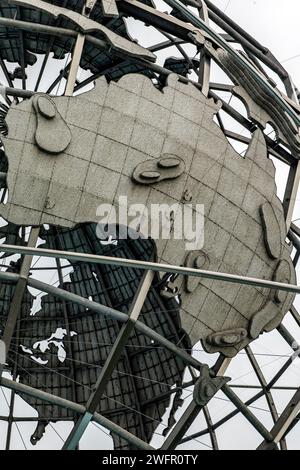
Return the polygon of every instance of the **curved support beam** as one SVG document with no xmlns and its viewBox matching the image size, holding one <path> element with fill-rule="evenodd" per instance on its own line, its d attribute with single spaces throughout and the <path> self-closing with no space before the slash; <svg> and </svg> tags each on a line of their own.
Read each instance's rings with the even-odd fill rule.
<svg viewBox="0 0 300 470">
<path fill-rule="evenodd" d="M 210 28 L 204 21 L 197 17 L 182 3 L 178 0 L 165 0 L 168 5 L 176 9 L 182 14 L 186 21 L 191 23 L 198 29 L 202 30 L 210 36 L 215 44 L 219 46 L 230 54 L 237 62 L 237 63 L 254 77 L 257 82 L 274 100 L 283 111 L 284 111 L 290 116 L 297 126 L 300 126 L 300 118 L 292 108 L 266 80 L 263 76 L 258 73 L 254 66 L 239 53 L 217 33 Z M 133 0 L 125 0 L 128 1 L 135 1 Z"/>
<path fill-rule="evenodd" d="M 267 387 L 267 382 L 255 357 L 249 345 L 246 349 L 246 353 L 252 366 L 257 377 L 265 394 L 266 399 L 274 424 L 278 419 L 278 414 L 274 400 L 271 391 Z M 287 447 L 285 439 L 282 439 L 280 443 L 282 450 L 287 450 Z"/>
<path fill-rule="evenodd" d="M 271 435 L 273 436 L 273 440 L 269 443 L 265 439 L 258 448 L 258 450 L 272 450 L 277 443 L 284 437 L 291 424 L 297 416 L 300 411 L 300 388 L 292 398 L 283 412 L 281 413 L 280 417 L 275 424 L 271 431 Z"/>
<path fill-rule="evenodd" d="M 63 450 L 75 450 L 78 445 L 80 440 L 93 416 L 97 409 L 104 392 L 116 366 L 124 352 L 124 350 L 126 343 L 134 329 L 137 320 L 141 312 L 142 307 L 145 301 L 154 277 L 154 273 L 150 271 L 146 271 L 143 276 L 128 313 L 128 318 L 126 323 L 124 323 L 108 356 L 95 385 L 95 389 L 90 396 L 86 406 L 86 411 L 76 422 L 63 447 Z"/>
<path fill-rule="evenodd" d="M 290 365 L 291 365 L 293 361 L 293 357 L 291 356 L 280 369 L 275 375 L 271 381 L 267 384 L 267 388 L 270 390 L 278 381 L 288 369 Z M 241 410 L 237 408 L 237 409 L 228 414 L 217 422 L 213 424 L 213 429 L 215 430 L 220 427 L 241 412 Z M 209 432 L 207 428 L 203 430 L 198 432 L 191 435 L 187 436 L 181 440 L 180 444 L 182 444 L 199 437 L 205 435 Z M 244 405 L 249 407 L 259 399 L 265 395 L 265 392 L 262 390 L 255 395 L 244 403 Z"/>
<path fill-rule="evenodd" d="M 25 394 L 54 405 L 72 410 L 76 414 L 82 415 L 86 412 L 86 408 L 84 406 L 43 391 L 27 386 L 5 378 L 0 378 L 0 385 L 21 394 Z M 91 420 L 104 427 L 111 432 L 114 433 L 141 450 L 154 450 L 154 448 L 137 437 L 122 428 L 108 419 L 98 413 L 94 413 Z"/>
<path fill-rule="evenodd" d="M 168 449 L 173 450 L 179 445 L 181 440 L 193 423 L 201 411 L 222 386 L 222 389 L 226 387 L 226 382 L 231 379 L 222 376 L 223 374 L 230 363 L 227 358 L 222 360 L 221 360 L 218 366 L 218 370 L 214 372 L 208 369 L 208 366 L 203 366 L 200 377 L 199 378 L 194 389 L 193 399 L 167 438 L 161 448 L 163 451 Z M 215 373 L 215 379 L 210 378 L 212 373 Z M 212 381 L 217 381 L 215 386 Z M 206 393 L 209 388 L 209 394 Z"/>
<path fill-rule="evenodd" d="M 116 266 L 122 266 L 145 270 L 151 270 L 155 272 L 161 272 L 187 275 L 207 279 L 212 279 L 226 282 L 233 283 L 289 292 L 300 293 L 300 286 L 267 280 L 248 277 L 225 273 L 203 270 L 199 269 L 152 262 L 113 257 L 79 253 L 77 252 L 55 250 L 39 248 L 32 248 L 15 245 L 0 244 L 0 250 L 7 253 L 36 255 L 41 257 L 64 258 L 73 261 L 77 261 L 100 264 L 108 264 Z"/>
<path fill-rule="evenodd" d="M 106 306 L 84 298 L 80 296 L 54 286 L 49 285 L 35 279 L 29 278 L 27 283 L 29 286 L 57 297 L 70 302 L 73 302 L 86 308 L 99 313 L 122 323 L 126 323 L 128 319 L 128 315 Z M 201 370 L 202 365 L 198 360 L 191 356 L 184 350 L 179 348 L 173 343 L 154 331 L 139 320 L 135 321 L 135 327 L 142 333 L 159 344 L 166 348 L 179 357 L 188 365 L 190 365 L 198 370 Z M 8 273 L 0 271 L 0 279 L 16 283 L 19 278 L 19 274 Z"/>
<path fill-rule="evenodd" d="M 8 3 L 16 5 L 23 6 L 40 10 L 49 14 L 54 18 L 58 18 L 61 16 L 73 22 L 80 29 L 83 34 L 94 32 L 100 32 L 106 39 L 111 47 L 120 52 L 124 52 L 134 57 L 138 57 L 154 61 L 156 60 L 155 55 L 145 48 L 127 39 L 120 36 L 101 24 L 87 17 L 69 9 L 47 3 L 42 0 L 8 0 Z"/>
<path fill-rule="evenodd" d="M 216 433 L 213 427 L 213 422 L 212 424 L 211 416 L 209 410 L 207 406 L 206 405 L 203 409 L 204 416 L 207 424 L 207 428 L 209 432 L 211 443 L 214 451 L 215 450 L 219 450 L 219 448 Z"/>
</svg>

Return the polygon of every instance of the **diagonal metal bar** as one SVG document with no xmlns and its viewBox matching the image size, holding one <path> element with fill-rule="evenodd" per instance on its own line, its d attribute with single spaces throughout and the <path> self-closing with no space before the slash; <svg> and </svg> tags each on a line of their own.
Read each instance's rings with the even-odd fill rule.
<svg viewBox="0 0 300 470">
<path fill-rule="evenodd" d="M 85 37 L 83 34 L 79 33 L 77 37 L 75 45 L 72 56 L 72 60 L 69 72 L 66 86 L 65 91 L 65 96 L 72 96 L 76 82 L 77 75 L 79 68 L 81 58 L 85 42 Z"/>
<path fill-rule="evenodd" d="M 48 44 L 46 53 L 45 53 L 43 61 L 41 66 L 40 69 L 35 86 L 34 91 L 37 91 L 41 82 L 46 66 L 48 62 L 51 51 L 54 43 L 55 38 L 56 37 L 52 36 Z M 63 0 L 63 4 L 61 5 L 64 9 L 65 8 L 68 2 L 68 0 Z M 61 24 L 61 19 L 59 19 L 55 21 L 55 25 L 58 26 Z"/>
<path fill-rule="evenodd" d="M 34 279 L 28 278 L 28 284 L 29 286 L 70 302 L 83 306 L 83 307 L 99 313 L 115 320 L 125 323 L 128 319 L 128 315 L 112 308 L 87 299 L 81 296 Z M 186 350 L 180 348 L 146 325 L 137 319 L 136 324 L 136 328 L 142 333 L 155 342 L 161 345 L 182 359 L 184 363 L 192 366 L 198 370 L 201 370 L 202 365 L 198 360 L 186 352 Z M 3 279 L 9 282 L 16 283 L 20 277 L 18 274 L 2 272 L 0 270 L 0 279 Z"/>
<path fill-rule="evenodd" d="M 108 45 L 122 53 L 126 52 L 133 56 L 141 57 L 155 61 L 156 57 L 145 48 L 116 33 L 99 22 L 91 20 L 88 16 L 83 15 L 71 9 L 63 8 L 57 5 L 50 4 L 42 0 L 8 0 L 9 3 L 22 6 L 33 8 L 36 10 L 49 14 L 54 18 L 63 17 L 75 24 L 77 28 L 79 28 L 81 33 L 93 32 L 98 33 L 105 37 Z"/>
<path fill-rule="evenodd" d="M 175 426 L 170 434 L 165 441 L 161 448 L 163 450 L 172 449 L 170 450 L 176 449 L 176 447 L 180 442 L 183 437 L 191 426 L 201 411 L 205 407 L 195 403 L 197 402 L 193 399 Z M 229 365 L 232 359 L 227 358 L 220 361 L 216 375 L 217 376 L 222 376 L 225 372 Z"/>
<path fill-rule="evenodd" d="M 206 405 L 203 409 L 204 416 L 207 424 L 207 428 L 209 432 L 211 443 L 214 450 L 219 450 L 219 448 L 216 433 L 213 427 L 213 425 L 211 417 L 209 410 L 207 406 Z"/>
<path fill-rule="evenodd" d="M 296 322 L 297 322 L 298 326 L 300 326 L 300 315 L 294 306 L 292 306 L 290 310 L 293 317 Z"/>
<path fill-rule="evenodd" d="M 194 15 L 183 3 L 178 0 L 165 0 L 167 4 L 178 10 L 182 14 L 186 21 L 190 21 L 192 24 L 208 33 L 213 39 L 220 46 L 238 61 L 240 66 L 248 70 L 255 79 L 259 82 L 263 89 L 267 89 L 279 105 L 282 106 L 287 113 L 293 120 L 298 127 L 300 124 L 300 120 L 298 116 L 295 112 L 273 88 L 270 85 L 257 71 L 252 65 L 251 63 L 246 60 L 228 43 L 217 33 L 210 28 L 204 21 Z"/>
<path fill-rule="evenodd" d="M 249 360 L 260 383 L 265 395 L 272 418 L 275 424 L 278 419 L 278 414 L 274 400 L 271 391 L 267 387 L 267 382 L 261 369 L 250 346 L 245 349 Z M 283 438 L 280 443 L 282 451 L 287 449 L 286 443 Z"/>
<path fill-rule="evenodd" d="M 31 387 L 2 377 L 0 380 L 0 385 L 16 392 L 19 393 L 34 397 L 44 402 L 53 404 L 63 408 L 71 409 L 74 413 L 85 414 L 85 407 L 83 406 L 68 400 Z M 135 446 L 140 449 L 147 450 L 153 450 L 153 447 L 148 444 L 116 424 L 98 413 L 94 413 L 93 417 L 93 421 L 104 427 L 113 433 L 114 433 Z"/>
<path fill-rule="evenodd" d="M 300 388 L 299 388 L 288 404 L 285 409 L 281 414 L 280 417 L 275 424 L 271 431 L 271 434 L 273 438 L 271 442 L 263 441 L 258 448 L 258 450 L 269 450 L 273 449 L 276 444 L 283 438 L 286 432 L 291 424 L 297 416 L 300 411 Z"/>
<path fill-rule="evenodd" d="M 300 180 L 300 165 L 299 160 L 297 163 L 291 166 L 289 173 L 287 182 L 284 196 L 283 205 L 286 217 L 287 233 L 290 229 L 296 204 Z"/>
<path fill-rule="evenodd" d="M 85 35 L 80 32 L 78 32 L 75 44 L 73 51 L 71 63 L 67 81 L 65 91 L 65 96 L 73 96 L 74 89 L 76 82 L 77 75 L 79 68 L 85 42 Z M 84 2 L 83 13 L 86 9 L 87 1 Z M 87 17 L 90 15 L 86 15 Z"/>
<path fill-rule="evenodd" d="M 226 396 L 240 411 L 243 415 L 252 425 L 264 438 L 268 442 L 272 441 L 273 439 L 272 435 L 265 427 L 256 417 L 249 409 L 246 405 L 234 392 L 228 385 L 224 385 L 222 391 Z"/>
<path fill-rule="evenodd" d="M 6 438 L 6 450 L 10 450 L 11 441 L 12 433 L 12 428 L 14 420 L 15 397 L 15 391 L 11 391 L 9 410 L 8 423 Z M 19 343 L 20 329 L 20 324 L 19 321 L 16 325 L 15 332 L 14 330 L 15 339 L 16 343 L 12 349 L 15 351 L 17 350 L 17 344 Z M 17 356 L 15 356 L 15 360 L 12 377 L 14 381 L 15 380 L 17 379 L 17 372 L 18 360 Z M 25 227 L 22 227 L 22 239 L 24 243 L 25 241 Z"/>
<path fill-rule="evenodd" d="M 275 375 L 268 384 L 267 387 L 269 390 L 275 387 L 274 386 L 280 379 L 288 369 L 290 365 L 294 362 L 292 357 L 290 357 Z M 212 425 L 215 430 L 220 427 L 227 422 L 232 418 L 237 415 L 242 411 L 238 408 L 228 414 L 217 422 Z M 183 438 L 180 443 L 182 444 L 206 434 L 207 434 L 208 430 L 206 429 L 190 435 Z M 256 401 L 260 398 L 264 396 L 264 392 L 265 391 L 261 390 L 254 396 L 245 402 L 244 406 L 251 406 Z M 231 384 L 230 387 L 234 387 Z"/>
<path fill-rule="evenodd" d="M 22 262 L 19 279 L 16 285 L 15 289 L 3 334 L 3 339 L 5 346 L 6 354 L 8 354 L 10 349 L 12 337 L 15 332 L 20 311 L 23 297 L 26 287 L 32 260 L 32 256 L 25 256 Z M 13 417 L 15 398 L 15 392 L 12 390 L 10 402 L 8 426 L 6 440 L 6 450 L 9 450 L 10 446 Z M 28 246 L 35 246 L 37 242 L 39 233 L 39 228 L 35 228 L 31 230 L 28 242 Z M 0 365 L 0 376 L 1 376 L 5 365 Z M 16 365 L 13 374 L 13 379 L 16 380 Z"/>
<path fill-rule="evenodd" d="M 72 380 L 71 384 L 72 390 L 72 400 L 76 402 L 77 400 L 77 390 L 75 384 L 76 377 L 74 364 L 73 359 L 74 361 L 74 346 L 71 340 L 67 347 L 66 351 L 70 355 L 71 359 L 70 370 L 70 375 Z M 64 300 L 62 300 L 62 306 L 64 317 L 65 325 L 67 332 L 68 337 L 71 338 L 70 322 L 69 315 L 69 310 L 67 302 Z M 56 263 L 60 287 L 63 288 L 64 281 L 63 280 L 62 268 L 61 263 L 59 258 L 57 258 Z M 74 416 L 77 418 L 77 415 Z"/>
<path fill-rule="evenodd" d="M 207 25 L 204 21 L 199 18 L 181 2 L 178 0 L 165 0 L 166 3 L 180 12 L 186 22 L 191 24 L 202 32 L 204 31 L 215 44 L 221 47 L 225 50 L 238 61 L 240 66 L 248 70 L 255 79 L 259 82 L 263 89 L 267 90 L 269 94 L 271 94 L 281 108 L 284 109 L 293 120 L 296 125 L 300 126 L 300 118 L 291 106 L 284 99 L 257 71 L 254 66 L 253 66 L 240 54 L 219 34 Z M 136 0 L 121 0 L 119 3 L 119 10 L 129 13 L 133 16 L 144 20 L 157 27 L 162 27 L 158 20 L 164 20 L 169 22 L 173 17 L 169 19 L 165 18 L 164 15 Z M 159 15 L 161 17 L 156 21 L 152 21 Z M 272 63 L 273 67 L 275 67 L 274 61 Z M 250 43 L 248 47 L 251 47 Z"/>
<path fill-rule="evenodd" d="M 91 395 L 86 406 L 86 412 L 77 421 L 66 441 L 63 447 L 63 450 L 74 450 L 78 444 L 81 438 L 92 418 L 100 402 L 102 396 L 114 370 L 120 358 L 124 351 L 124 348 L 134 328 L 152 283 L 154 275 L 154 271 L 146 271 L 143 276 L 138 289 L 134 297 L 128 316 L 128 320 L 123 325 L 103 367 L 96 384 L 95 390 Z"/>
<path fill-rule="evenodd" d="M 147 22 L 151 19 L 151 15 L 158 16 L 166 23 L 172 25 L 173 29 L 166 31 L 169 32 L 174 33 L 174 24 L 176 24 L 177 29 L 184 29 L 185 37 L 189 32 L 193 32 L 193 27 L 188 23 L 191 22 L 197 27 L 204 31 L 219 45 L 237 58 L 241 63 L 241 65 L 249 69 L 260 81 L 261 77 L 257 73 L 256 69 L 231 47 L 229 43 L 220 35 L 214 32 L 205 22 L 198 18 L 182 4 L 174 0 L 167 0 L 174 8 L 179 8 L 181 12 L 186 18 L 188 22 L 187 23 L 180 21 L 169 15 L 166 15 L 152 8 L 138 2 L 126 0 L 118 3 L 120 7 L 125 7 L 129 12 L 133 9 L 132 14 L 139 12 L 143 19 Z M 268 88 L 269 92 L 273 94 L 274 98 L 283 106 L 288 114 L 294 119 L 297 124 L 300 124 L 300 121 L 297 115 L 280 94 L 276 93 L 268 83 L 264 80 L 262 80 L 262 86 Z M 37 28 L 39 26 L 41 28 L 45 25 L 38 25 L 33 24 L 33 28 Z M 96 38 L 91 37 L 95 43 L 100 41 Z M 127 52 L 125 48 L 122 52 L 123 54 Z M 14 22 L 16 20 L 7 19 Z M 22 3 L 16 1 L 17 4 Z M 44 4 L 44 2 L 40 2 L 40 4 Z M 256 50 L 256 54 L 260 51 Z M 272 60 L 272 65 L 275 65 Z M 281 70 L 277 72 L 282 72 L 282 68 Z M 119 53 L 118 49 L 115 50 Z"/>
<path fill-rule="evenodd" d="M 198 72 L 198 79 L 200 86 L 201 84 L 202 92 L 205 96 L 208 96 L 209 90 L 211 63 L 211 59 L 206 53 L 203 47 L 201 54 L 199 71 Z M 198 11 L 201 18 L 209 27 L 209 19 L 207 6 L 204 0 L 199 0 L 199 4 Z"/>
<path fill-rule="evenodd" d="M 18 33 L 19 35 L 20 42 L 21 60 L 22 80 L 22 87 L 25 91 L 26 87 L 26 67 L 25 56 L 24 37 L 22 29 L 21 31 L 20 29 Z M 17 7 L 17 13 L 21 20 L 21 11 L 19 7 Z"/>
<path fill-rule="evenodd" d="M 291 292 L 300 293 L 300 286 L 289 284 L 276 282 L 268 280 L 242 276 L 232 274 L 202 270 L 198 269 L 159 263 L 148 261 L 144 261 L 113 257 L 75 252 L 67 251 L 38 248 L 23 247 L 18 245 L 14 245 L 0 244 L 0 250 L 9 253 L 31 254 L 44 257 L 63 258 L 73 261 L 78 261 L 102 264 L 106 264 L 129 267 L 145 270 L 152 270 L 156 272 L 164 272 L 168 273 L 181 274 L 189 276 L 201 277 L 207 279 L 213 279 L 226 282 L 235 283 Z"/>
<path fill-rule="evenodd" d="M 6 348 L 7 355 L 11 345 L 11 342 L 15 329 L 20 311 L 22 301 L 28 280 L 32 259 L 33 255 L 26 255 L 22 262 L 19 278 L 16 285 L 13 297 L 11 301 L 10 307 L 7 319 L 2 338 L 5 344 Z M 35 246 L 37 242 L 40 229 L 38 228 L 32 228 L 30 234 L 28 241 L 28 246 Z M 0 377 L 2 374 L 4 366 L 0 365 Z"/>
</svg>

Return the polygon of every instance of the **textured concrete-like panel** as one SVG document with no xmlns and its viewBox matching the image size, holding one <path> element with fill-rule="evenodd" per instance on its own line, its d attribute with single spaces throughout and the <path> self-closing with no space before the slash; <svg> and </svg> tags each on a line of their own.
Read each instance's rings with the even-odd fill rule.
<svg viewBox="0 0 300 470">
<path fill-rule="evenodd" d="M 127 75 L 118 82 L 107 84 L 105 79 L 97 80 L 94 90 L 76 97 L 58 97 L 53 99 L 57 112 L 71 133 L 71 141 L 64 151 L 56 155 L 50 154 L 36 145 L 36 115 L 32 99 L 11 107 L 7 119 L 9 134 L 4 143 L 9 162 L 8 183 L 9 195 L 7 204 L 0 206 L 2 216 L 13 223 L 21 225 L 48 223 L 71 227 L 80 222 L 99 221 L 96 212 L 99 203 L 113 203 L 118 210 L 119 196 L 128 196 L 128 203 L 149 205 L 154 203 L 179 204 L 205 204 L 205 244 L 198 254 L 186 252 L 186 240 L 156 240 L 158 261 L 195 267 L 195 260 L 201 264 L 201 258 L 206 269 L 269 279 L 280 279 L 284 282 L 295 282 L 295 273 L 291 262 L 289 249 L 285 243 L 285 224 L 282 206 L 276 194 L 274 165 L 267 157 L 267 149 L 263 134 L 259 129 L 255 131 L 245 158 L 237 154 L 213 120 L 220 104 L 208 99 L 193 86 L 180 83 L 176 75 L 170 76 L 166 87 L 160 92 L 149 79 L 140 75 Z M 294 295 L 280 295 L 274 291 L 207 280 L 197 281 L 179 276 L 174 282 L 182 301 L 181 314 L 182 325 L 194 344 L 201 338 L 206 349 L 211 352 L 220 351 L 229 356 L 233 355 L 256 336 L 277 326 L 292 303 Z M 163 170 L 161 163 L 167 156 L 180 162 L 179 166 Z M 161 174 L 169 171 L 170 178 L 162 178 Z M 172 296 L 171 288 L 161 294 Z M 143 172 L 149 173 L 144 180 L 140 179 Z"/>
</svg>

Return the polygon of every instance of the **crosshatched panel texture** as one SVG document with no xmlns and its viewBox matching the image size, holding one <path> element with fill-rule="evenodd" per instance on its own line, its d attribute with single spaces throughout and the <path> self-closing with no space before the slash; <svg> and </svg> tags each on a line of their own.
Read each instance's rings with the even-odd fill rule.
<svg viewBox="0 0 300 470">
<path fill-rule="evenodd" d="M 221 104 L 207 98 L 192 85 L 182 84 L 176 74 L 169 76 L 165 88 L 158 90 L 149 78 L 134 74 L 130 74 L 109 85 L 104 78 L 97 80 L 93 90 L 76 97 L 56 97 L 52 101 L 56 109 L 58 123 L 62 121 L 71 134 L 71 141 L 66 150 L 56 155 L 49 153 L 47 139 L 43 142 L 41 129 L 36 145 L 36 134 L 39 128 L 32 99 L 10 108 L 7 118 L 9 132 L 3 143 L 8 159 L 8 202 L 0 206 L 2 216 L 11 222 L 18 224 L 50 224 L 72 227 L 77 223 L 97 221 L 97 208 L 100 203 L 111 203 L 119 211 L 119 197 L 126 195 L 129 203 L 141 203 L 149 208 L 154 203 L 178 204 L 183 208 L 187 192 L 193 205 L 194 216 L 198 204 L 204 204 L 205 214 L 204 246 L 198 250 L 206 256 L 208 270 L 278 280 L 279 261 L 286 260 L 290 266 L 289 278 L 281 281 L 294 283 L 295 273 L 290 258 L 290 251 L 285 242 L 285 224 L 282 206 L 276 195 L 274 164 L 268 159 L 266 143 L 262 131 L 258 128 L 253 134 L 245 159 L 235 151 L 213 119 Z M 292 303 L 293 295 L 285 295 L 280 300 L 274 291 L 236 285 L 230 287 L 218 281 L 201 281 L 191 293 L 185 288 L 185 280 L 179 277 L 182 325 L 190 335 L 193 345 L 201 338 L 206 349 L 211 352 L 219 351 L 231 357 L 261 333 L 276 328 Z M 169 240 L 156 240 L 157 261 L 180 265 L 187 261 L 186 239 L 176 240 L 171 236 Z M 169 155 L 181 162 L 185 170 L 172 174 L 165 170 L 169 179 L 161 178 L 153 182 L 131 179 L 136 168 L 153 168 L 152 176 L 161 165 L 164 158 Z M 247 336 L 242 340 L 228 343 L 227 331 L 243 328 Z M 218 344 L 211 344 L 205 339 L 213 333 L 220 333 Z M 55 119 L 50 122 L 54 140 L 55 136 Z M 272 245 L 277 247 L 274 257 L 270 252 Z"/>
<path fill-rule="evenodd" d="M 17 374 L 23 383 L 76 402 L 85 405 L 120 330 L 122 324 L 74 304 L 62 301 L 50 295 L 42 296 L 40 309 L 33 315 L 29 315 L 34 309 L 33 297 L 27 290 L 23 300 L 21 315 L 8 359 L 11 369 L 17 363 Z M 149 443 L 169 404 L 171 387 L 181 385 L 185 366 L 179 358 L 135 330 L 128 342 L 99 404 L 98 412 Z M 127 313 L 142 276 L 142 272 L 121 267 L 104 266 L 74 262 L 69 280 L 65 280 L 58 287 Z M 95 224 L 88 224 L 69 230 L 51 228 L 40 233 L 48 248 L 94 253 L 127 258 L 152 259 L 155 248 L 151 240 L 135 240 L 129 244 L 125 241 L 112 246 L 102 246 L 97 237 Z M 178 302 L 162 299 L 159 294 L 160 284 L 156 276 L 141 312 L 140 320 L 155 331 L 186 350 L 192 348 L 188 337 L 181 327 Z M 22 398 L 38 411 L 39 423 L 32 437 L 33 444 L 40 439 L 48 422 L 72 418 L 73 411 L 48 404 L 22 394 Z M 2 281 L 0 325 L 4 328 L 14 288 Z M 39 348 L 36 343 L 52 336 L 59 328 L 66 330 L 64 338 L 48 344 L 48 349 Z M 115 449 L 126 449 L 131 448 L 127 442 L 113 434 Z M 181 400 L 177 397 L 170 419 L 173 425 L 173 416 Z M 15 271 L 18 266 L 12 265 L 8 271 Z"/>
<path fill-rule="evenodd" d="M 0 72 L 1 76 L 0 129 L 0 213 L 8 223 L 0 226 L 0 241 L 14 246 L 36 246 L 172 264 L 199 269 L 236 274 L 290 284 L 295 283 L 295 267 L 299 259 L 299 229 L 291 223 L 299 177 L 296 170 L 299 157 L 299 93 L 287 72 L 268 49 L 233 22 L 234 14 L 229 18 L 209 0 L 199 1 L 198 10 L 175 0 L 165 0 L 172 10 L 164 14 L 165 4 L 148 0 L 1 0 L 0 5 Z M 212 447 L 218 449 L 218 428 L 241 411 L 257 431 L 270 437 L 258 448 L 275 448 L 279 429 L 291 431 L 300 418 L 289 422 L 299 411 L 299 390 L 283 411 L 284 395 L 273 396 L 272 389 L 295 363 L 290 357 L 272 378 L 256 357 L 259 340 L 253 350 L 247 346 L 261 334 L 275 329 L 294 350 L 291 317 L 300 326 L 299 314 L 292 305 L 294 295 L 279 291 L 167 273 L 155 273 L 139 316 L 159 343 L 140 333 L 143 325 L 128 324 L 131 335 L 122 350 L 113 347 L 125 324 L 112 320 L 133 311 L 132 301 L 140 291 L 143 270 L 46 258 L 34 258 L 28 272 L 30 258 L 5 252 L 0 254 L 3 279 L 0 283 L 0 338 L 10 345 L 4 368 L 13 374 L 13 381 L 3 381 L 4 387 L 21 383 L 85 406 L 100 393 L 97 382 L 111 351 L 122 352 L 98 404 L 97 412 L 147 443 L 160 431 L 165 437 L 179 418 L 162 448 L 172 448 L 195 440 L 209 434 Z M 116 235 L 100 240 L 97 209 L 102 202 L 112 204 L 118 213 L 126 195 L 128 204 L 141 204 L 143 215 L 155 204 L 166 204 L 162 215 L 170 225 L 170 239 L 145 235 L 139 219 L 129 226 L 142 235 L 136 239 L 121 239 L 118 225 Z M 237 410 L 219 419 L 213 412 L 215 401 L 207 402 L 228 378 L 211 376 L 224 373 L 229 363 L 224 356 L 232 357 L 245 347 L 245 352 L 234 361 L 233 380 L 248 359 L 261 387 L 249 402 L 234 400 L 233 390 L 223 390 Z M 38 424 L 31 438 L 32 445 L 41 439 L 50 422 L 81 419 L 69 410 L 20 394 L 38 414 Z M 194 217 L 204 214 L 204 241 L 192 249 L 185 231 L 181 240 L 175 239 L 175 217 L 190 203 Z M 275 170 L 268 153 L 291 166 L 285 189 L 284 208 L 276 195 Z M 20 413 L 12 395 L 6 420 L 6 448 L 13 447 L 14 426 L 26 448 L 16 413 Z M 255 401 L 264 395 L 275 426 L 271 430 L 264 414 L 255 421 Z M 47 280 L 52 295 L 25 288 L 28 275 Z M 206 362 L 215 361 L 205 353 L 221 353 L 211 370 L 197 361 L 197 371 L 185 368 L 190 354 Z M 115 449 L 129 449 L 133 446 L 112 433 Z M 200 410 L 204 412 L 205 428 L 199 420 L 193 432 L 191 425 Z M 77 296 L 78 304 L 70 301 L 55 286 Z M 163 337 L 171 342 L 177 355 L 166 350 Z M 270 337 L 278 357 L 276 333 Z M 108 308 L 115 309 L 115 316 L 106 316 Z M 70 446 L 74 428 L 63 448 Z M 94 82 L 94 89 L 79 96 L 77 92 L 92 88 Z M 183 397 L 189 406 L 182 414 Z M 286 449 L 285 437 L 281 438 L 280 447 Z M 238 155 L 234 149 L 249 148 Z M 270 124 L 276 138 L 267 130 Z M 167 205 L 174 207 L 171 217 Z M 281 322 L 289 309 L 291 315 Z M 8 273 L 23 274 L 19 278 Z"/>
</svg>

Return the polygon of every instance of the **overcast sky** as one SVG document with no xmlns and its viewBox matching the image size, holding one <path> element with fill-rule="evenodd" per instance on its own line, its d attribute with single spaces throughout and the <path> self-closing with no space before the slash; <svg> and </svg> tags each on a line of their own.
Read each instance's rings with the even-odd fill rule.
<svg viewBox="0 0 300 470">
<path fill-rule="evenodd" d="M 273 53 L 284 65 L 295 81 L 300 87 L 300 43 L 299 26 L 300 4 L 298 0 L 259 0 L 213 0 L 213 2 L 229 16 L 264 45 L 270 49 Z M 294 59 L 288 60 L 286 59 L 299 55 Z"/>
</svg>

